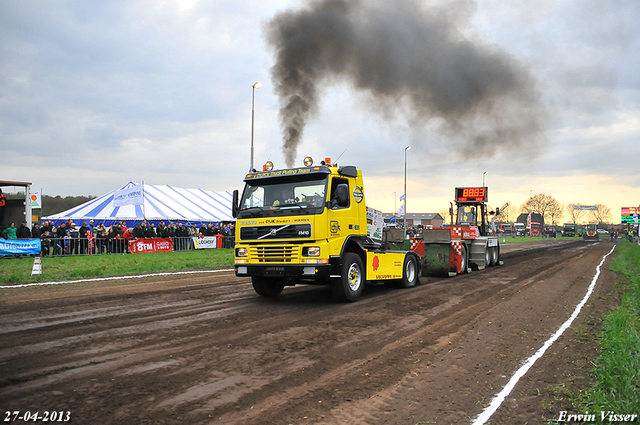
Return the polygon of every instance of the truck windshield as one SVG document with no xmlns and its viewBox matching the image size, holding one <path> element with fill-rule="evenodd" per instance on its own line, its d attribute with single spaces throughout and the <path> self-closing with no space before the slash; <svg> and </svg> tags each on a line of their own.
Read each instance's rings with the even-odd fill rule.
<svg viewBox="0 0 640 425">
<path fill-rule="evenodd" d="M 325 197 L 328 177 L 325 175 L 307 176 L 303 179 L 285 178 L 257 180 L 247 182 L 240 203 L 239 218 L 248 217 L 256 217 L 280 215 L 317 214 L 323 211 L 325 204 Z"/>
</svg>

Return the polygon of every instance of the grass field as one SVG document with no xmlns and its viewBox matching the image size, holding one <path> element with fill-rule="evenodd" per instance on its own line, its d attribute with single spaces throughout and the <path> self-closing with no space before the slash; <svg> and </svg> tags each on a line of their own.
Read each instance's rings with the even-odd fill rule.
<svg viewBox="0 0 640 425">
<path fill-rule="evenodd" d="M 618 253 L 611 269 L 625 276 L 624 280 L 625 290 L 621 305 L 608 316 L 605 320 L 600 340 L 601 350 L 601 356 L 596 362 L 597 366 L 594 370 L 595 386 L 587 392 L 581 402 L 589 412 L 607 412 L 611 411 L 617 414 L 640 414 L 640 248 L 637 244 L 624 241 L 619 244 L 617 248 Z"/>
<path fill-rule="evenodd" d="M 43 274 L 31 276 L 34 258 L 29 256 L 18 258 L 0 258 L 0 285 L 68 280 L 84 278 L 134 275 L 148 273 L 213 269 L 223 267 L 233 267 L 233 249 L 206 249 L 164 253 L 98 255 L 94 256 L 54 257 L 41 257 Z"/>
</svg>

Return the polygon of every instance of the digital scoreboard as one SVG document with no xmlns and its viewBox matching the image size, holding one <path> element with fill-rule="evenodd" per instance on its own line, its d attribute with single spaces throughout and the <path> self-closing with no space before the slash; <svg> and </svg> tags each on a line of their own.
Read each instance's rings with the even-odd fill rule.
<svg viewBox="0 0 640 425">
<path fill-rule="evenodd" d="M 455 198 L 456 202 L 487 202 L 488 198 L 488 187 L 474 187 L 472 188 L 455 188 Z"/>
<path fill-rule="evenodd" d="M 635 224 L 636 222 L 636 218 L 640 212 L 640 207 L 622 207 L 621 212 L 621 223 L 630 223 Z"/>
</svg>

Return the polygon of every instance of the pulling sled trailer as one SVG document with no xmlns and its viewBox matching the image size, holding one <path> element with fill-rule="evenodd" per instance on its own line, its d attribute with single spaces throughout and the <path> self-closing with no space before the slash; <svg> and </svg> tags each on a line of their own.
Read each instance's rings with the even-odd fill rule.
<svg viewBox="0 0 640 425">
<path fill-rule="evenodd" d="M 411 250 L 420 255 L 423 275 L 442 276 L 454 276 L 461 273 L 466 273 L 473 269 L 482 270 L 486 267 L 502 264 L 500 260 L 500 247 L 498 235 L 489 235 L 489 223 L 486 217 L 490 214 L 499 214 L 499 210 L 489 211 L 486 203 L 488 199 L 488 187 L 476 187 L 474 188 L 455 188 L 455 195 L 456 212 L 451 207 L 451 215 L 455 217 L 455 224 L 424 230 L 421 238 L 412 238 L 411 243 Z"/>
</svg>

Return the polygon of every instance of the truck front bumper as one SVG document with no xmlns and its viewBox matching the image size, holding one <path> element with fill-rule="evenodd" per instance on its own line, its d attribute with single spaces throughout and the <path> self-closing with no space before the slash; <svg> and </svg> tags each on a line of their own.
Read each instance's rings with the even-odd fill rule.
<svg viewBox="0 0 640 425">
<path fill-rule="evenodd" d="M 254 276 L 261 277 L 276 277 L 295 280 L 322 280 L 327 279 L 331 276 L 332 265 L 308 265 L 304 264 L 298 265 L 287 265 L 281 264 L 263 265 L 241 264 L 235 264 L 234 267 L 236 276 L 243 277 L 250 277 Z"/>
</svg>

